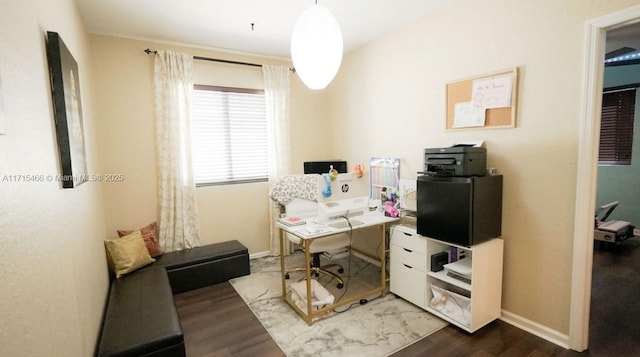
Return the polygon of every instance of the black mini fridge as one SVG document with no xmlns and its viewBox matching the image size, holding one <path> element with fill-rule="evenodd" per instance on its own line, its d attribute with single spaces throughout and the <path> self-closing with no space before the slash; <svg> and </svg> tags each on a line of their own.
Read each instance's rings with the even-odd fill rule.
<svg viewBox="0 0 640 357">
<path fill-rule="evenodd" d="M 502 189 L 503 179 L 502 175 L 491 175 L 489 176 L 459 177 L 419 176 L 417 180 L 417 233 L 423 236 L 454 244 L 468 247 L 501 236 L 502 212 Z"/>
</svg>

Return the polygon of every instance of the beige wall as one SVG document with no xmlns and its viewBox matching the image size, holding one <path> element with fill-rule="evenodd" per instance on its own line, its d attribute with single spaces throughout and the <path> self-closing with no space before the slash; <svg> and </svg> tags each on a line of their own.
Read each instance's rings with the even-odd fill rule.
<svg viewBox="0 0 640 357">
<path fill-rule="evenodd" d="M 102 240 L 105 236 L 105 222 L 101 186 L 97 183 L 85 183 L 74 189 L 62 189 L 58 182 L 10 182 L 13 175 L 55 175 L 60 174 L 45 46 L 45 31 L 58 32 L 78 63 L 89 173 L 100 173 L 97 151 L 94 97 L 91 86 L 91 65 L 86 34 L 73 0 L 3 1 L 0 5 L 0 91 L 7 116 L 7 135 L 0 135 L 0 313 L 3 322 L 0 331 L 0 354 L 4 356 L 93 356 L 108 287 L 106 264 Z"/>
<path fill-rule="evenodd" d="M 496 0 L 480 1 L 463 0 L 450 2 L 431 15 L 346 56 L 336 81 L 329 88 L 329 119 L 335 128 L 344 128 L 334 138 L 333 154 L 340 154 L 350 161 L 365 162 L 369 156 L 381 155 L 401 158 L 401 177 L 413 179 L 423 167 L 423 148 L 448 146 L 456 142 L 484 140 L 488 151 L 488 166 L 497 168 L 504 176 L 503 236 L 505 243 L 503 309 L 566 336 L 569 330 L 569 314 L 571 279 L 578 132 L 581 103 L 585 21 L 638 3 L 638 1 L 518 1 Z M 519 66 L 517 129 L 444 131 L 445 82 Z"/>
<path fill-rule="evenodd" d="M 153 86 L 153 57 L 143 53 L 144 48 L 176 50 L 195 55 L 249 62 L 292 66 L 286 61 L 264 58 L 128 39 L 94 35 L 90 37 L 95 70 L 92 80 L 98 99 L 96 105 L 99 121 L 101 155 L 106 173 L 124 174 L 125 181 L 105 185 L 108 236 L 115 236 L 115 229 L 140 227 L 156 219 L 157 215 L 154 111 Z M 248 247 L 251 254 L 269 251 L 268 186 L 267 182 L 261 183 L 200 187 L 196 189 L 200 217 L 201 243 L 205 244 L 237 239 Z M 324 143 L 327 124 L 324 120 L 324 93 L 311 91 L 305 88 L 296 76 L 292 75 L 291 121 L 292 169 L 294 173 L 302 173 L 302 161 L 312 159 L 325 159 L 329 149 Z M 264 89 L 261 68 L 200 61 L 194 61 L 194 82 L 203 84 Z"/>
</svg>

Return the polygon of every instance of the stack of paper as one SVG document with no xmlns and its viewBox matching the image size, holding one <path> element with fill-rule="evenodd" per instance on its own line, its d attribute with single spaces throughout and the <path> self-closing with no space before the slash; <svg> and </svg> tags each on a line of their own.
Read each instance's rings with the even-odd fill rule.
<svg viewBox="0 0 640 357">
<path fill-rule="evenodd" d="M 278 221 L 283 224 L 287 226 L 293 226 L 302 225 L 306 224 L 306 221 L 298 217 L 292 216 L 288 217 L 280 218 Z"/>
<path fill-rule="evenodd" d="M 472 259 L 469 257 L 447 264 L 443 266 L 447 274 L 447 275 L 465 282 L 470 283 L 472 275 Z"/>
</svg>

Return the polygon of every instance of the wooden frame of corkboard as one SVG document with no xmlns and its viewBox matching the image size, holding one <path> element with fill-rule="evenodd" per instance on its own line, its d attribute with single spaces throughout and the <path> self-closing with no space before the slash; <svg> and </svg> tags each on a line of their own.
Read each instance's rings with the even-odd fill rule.
<svg viewBox="0 0 640 357">
<path fill-rule="evenodd" d="M 517 99 L 518 77 L 518 67 L 508 69 L 494 72 L 461 80 L 454 81 L 446 84 L 446 130 L 452 130 L 484 129 L 501 128 L 514 128 L 516 125 Z M 511 74 L 513 77 L 511 99 L 511 107 L 497 108 L 486 109 L 485 125 L 480 127 L 453 128 L 454 118 L 455 104 L 463 102 L 467 102 L 471 101 L 472 89 L 473 81 L 477 79 L 485 79 L 493 77 L 497 77 Z"/>
</svg>

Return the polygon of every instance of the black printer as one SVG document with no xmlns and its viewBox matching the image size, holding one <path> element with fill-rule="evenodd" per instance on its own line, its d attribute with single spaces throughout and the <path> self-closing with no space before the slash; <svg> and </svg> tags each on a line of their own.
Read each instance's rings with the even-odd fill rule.
<svg viewBox="0 0 640 357">
<path fill-rule="evenodd" d="M 455 146 L 444 148 L 426 148 L 424 151 L 424 174 L 434 176 L 451 176 L 455 177 L 486 176 L 486 149 L 483 147 L 479 147 L 464 145 L 453 145 Z"/>
</svg>

